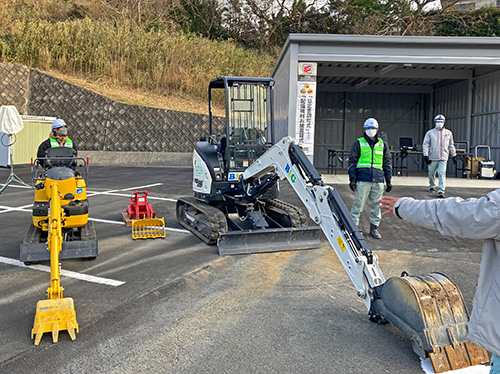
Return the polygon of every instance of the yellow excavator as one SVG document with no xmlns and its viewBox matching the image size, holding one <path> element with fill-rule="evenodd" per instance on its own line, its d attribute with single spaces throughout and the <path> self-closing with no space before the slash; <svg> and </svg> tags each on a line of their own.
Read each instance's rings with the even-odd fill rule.
<svg viewBox="0 0 500 374">
<path fill-rule="evenodd" d="M 45 157 L 37 158 L 32 165 L 32 177 L 35 189 L 32 217 L 32 223 L 28 229 L 20 248 L 20 260 L 27 265 L 50 259 L 50 254 L 47 250 L 49 222 L 49 201 L 51 197 L 51 190 L 50 185 L 57 181 L 61 195 L 61 207 L 63 211 L 63 220 L 61 224 L 62 236 L 62 248 L 60 254 L 60 259 L 72 259 L 77 258 L 89 260 L 95 259 L 98 253 L 98 243 L 93 222 L 88 220 L 89 206 L 86 191 L 86 182 L 88 171 L 88 163 L 82 158 L 75 157 L 75 152 L 72 148 L 59 147 L 47 149 Z"/>
<path fill-rule="evenodd" d="M 59 331 L 67 330 L 72 340 L 76 340 L 76 332 L 78 332 L 78 324 L 76 320 L 76 315 L 73 298 L 63 298 L 63 289 L 60 284 L 60 272 L 59 253 L 62 248 L 63 239 L 62 234 L 62 228 L 64 224 L 64 211 L 61 205 L 61 201 L 62 197 L 58 186 L 60 182 L 56 180 L 47 180 L 47 189 L 51 193 L 49 214 L 45 224 L 47 226 L 48 234 L 47 244 L 50 255 L 51 283 L 47 291 L 47 300 L 41 300 L 37 302 L 36 313 L 33 328 L 31 334 L 31 339 L 35 338 L 34 344 L 38 346 L 44 332 L 52 332 L 52 338 L 54 343 L 58 341 Z"/>
<path fill-rule="evenodd" d="M 73 298 L 63 298 L 63 289 L 60 283 L 60 258 L 77 258 L 92 259 L 97 256 L 97 241 L 92 221 L 88 221 L 89 207 L 86 191 L 86 178 L 88 171 L 88 163 L 82 158 L 77 158 L 72 148 L 58 147 L 48 149 L 45 157 L 37 158 L 32 167 L 32 174 L 35 190 L 32 219 L 32 223 L 21 246 L 21 260 L 26 264 L 50 259 L 51 283 L 47 291 L 47 300 L 40 300 L 37 304 L 34 324 L 31 335 L 35 345 L 39 344 L 44 333 L 52 332 L 53 343 L 58 341 L 59 331 L 67 330 L 72 340 L 76 339 L 78 328 Z"/>
</svg>

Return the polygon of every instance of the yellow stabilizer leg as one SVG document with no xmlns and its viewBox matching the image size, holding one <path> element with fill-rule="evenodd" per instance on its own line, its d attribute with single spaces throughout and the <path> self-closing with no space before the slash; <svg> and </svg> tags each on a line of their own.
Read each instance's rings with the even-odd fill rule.
<svg viewBox="0 0 500 374">
<path fill-rule="evenodd" d="M 72 340 L 76 340 L 76 333 L 79 329 L 76 319 L 76 313 L 74 307 L 74 302 L 72 298 L 60 298 L 62 299 L 42 300 L 37 302 L 36 312 L 34 324 L 31 334 L 31 338 L 35 337 L 34 345 L 38 345 L 44 332 L 52 332 L 52 337 L 55 344 L 58 341 L 59 331 L 63 330 L 67 330 Z"/>
</svg>

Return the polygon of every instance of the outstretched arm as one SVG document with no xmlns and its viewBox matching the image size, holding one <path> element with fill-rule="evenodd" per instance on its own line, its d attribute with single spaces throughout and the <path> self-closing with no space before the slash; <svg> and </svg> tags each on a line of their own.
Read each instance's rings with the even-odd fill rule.
<svg viewBox="0 0 500 374">
<path fill-rule="evenodd" d="M 473 198 L 465 200 L 460 198 L 450 198 L 442 200 L 435 199 L 431 200 L 415 200 L 411 198 L 396 198 L 385 196 L 379 200 L 384 216 L 393 214 L 406 221 L 431 229 L 439 231 L 442 235 L 476 239 L 493 239 L 500 240 L 500 189 L 498 189 L 479 199 Z"/>
</svg>

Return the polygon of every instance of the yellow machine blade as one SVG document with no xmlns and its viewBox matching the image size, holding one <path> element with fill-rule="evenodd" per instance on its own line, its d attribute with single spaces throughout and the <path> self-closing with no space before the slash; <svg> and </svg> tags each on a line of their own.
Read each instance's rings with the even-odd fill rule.
<svg viewBox="0 0 500 374">
<path fill-rule="evenodd" d="M 144 219 L 132 220 L 132 238 L 135 239 L 162 238 L 166 237 L 164 218 L 152 218 L 148 219 Z"/>
<path fill-rule="evenodd" d="M 76 320 L 76 313 L 74 307 L 74 302 L 72 298 L 59 298 L 61 299 L 43 300 L 37 302 L 36 313 L 34 322 L 34 326 L 31 333 L 31 338 L 35 337 L 34 345 L 38 345 L 44 332 L 52 332 L 53 341 L 55 344 L 58 340 L 59 331 L 67 330 L 72 340 L 76 340 L 76 332 L 78 332 L 78 324 Z"/>
</svg>

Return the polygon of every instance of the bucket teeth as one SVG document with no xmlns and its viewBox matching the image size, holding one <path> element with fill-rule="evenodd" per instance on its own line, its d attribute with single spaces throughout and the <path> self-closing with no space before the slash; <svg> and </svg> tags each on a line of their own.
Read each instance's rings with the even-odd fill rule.
<svg viewBox="0 0 500 374">
<path fill-rule="evenodd" d="M 464 343 L 469 354 L 470 360 L 472 365 L 476 365 L 483 364 L 489 362 L 489 359 L 488 352 L 484 349 L 469 341 Z"/>
<path fill-rule="evenodd" d="M 58 341 L 59 334 L 59 330 L 58 323 L 57 322 L 53 322 L 52 325 L 52 335 L 53 343 L 57 343 Z"/>
<path fill-rule="evenodd" d="M 489 361 L 487 352 L 482 348 L 468 341 L 467 342 L 458 344 L 458 346 L 454 347 L 450 345 L 448 346 L 438 348 L 436 352 L 429 354 L 430 359 L 435 373 L 442 373 L 451 370 L 455 370 L 467 367 L 486 363 Z"/>
<path fill-rule="evenodd" d="M 437 349 L 435 353 L 430 353 L 429 356 L 431 363 L 435 373 L 440 373 L 451 370 L 451 366 L 445 353 L 442 349 Z"/>
<path fill-rule="evenodd" d="M 380 299 L 375 301 L 373 314 L 379 314 L 392 323 L 413 341 L 413 349 L 420 357 L 425 358 L 429 357 L 435 372 L 439 373 L 479 364 L 487 363 L 489 359 L 486 350 L 471 343 L 467 338 L 468 332 L 469 315 L 463 298 L 457 286 L 445 275 L 438 273 L 432 273 L 427 275 L 398 277 L 390 278 L 383 284 L 379 293 Z"/>
<path fill-rule="evenodd" d="M 72 322 L 68 322 L 67 324 L 67 328 L 68 334 L 69 334 L 71 339 L 74 340 L 76 339 L 76 333 L 78 330 L 78 326 L 77 324 Z"/>
<path fill-rule="evenodd" d="M 76 340 L 76 332 L 78 332 L 78 324 L 76 320 L 76 314 L 74 308 L 74 303 L 72 298 L 64 298 L 60 299 L 41 300 L 37 304 L 36 313 L 34 322 L 34 326 L 32 330 L 31 337 L 35 337 L 34 345 L 39 345 L 42 337 L 45 332 L 51 332 L 53 342 L 57 344 L 59 336 L 59 331 L 67 330 L 72 340 Z"/>
</svg>

